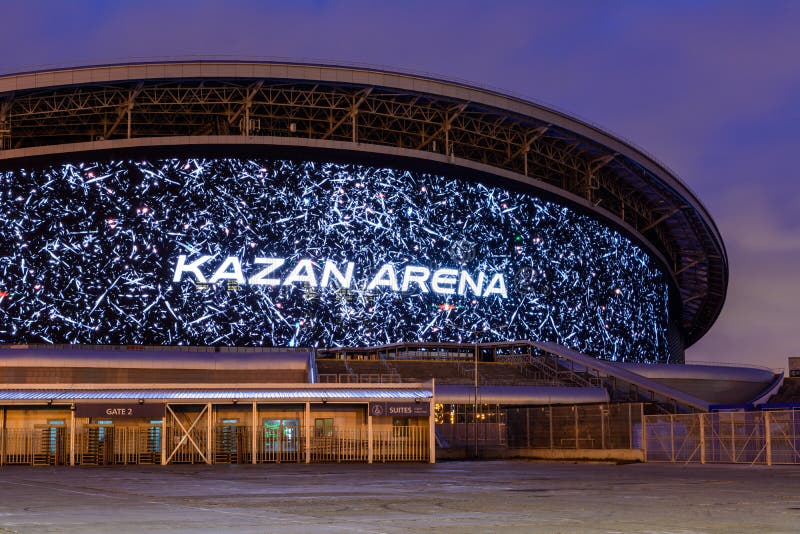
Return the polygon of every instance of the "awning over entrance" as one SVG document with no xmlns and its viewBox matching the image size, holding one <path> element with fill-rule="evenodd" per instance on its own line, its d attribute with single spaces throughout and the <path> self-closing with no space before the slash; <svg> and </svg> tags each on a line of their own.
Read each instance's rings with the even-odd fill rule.
<svg viewBox="0 0 800 534">
<path fill-rule="evenodd" d="M 0 402 L 60 402 L 99 400 L 154 400 L 168 402 L 194 402 L 245 400 L 303 402 L 319 402 L 323 401 L 342 402 L 365 402 L 371 400 L 402 400 L 431 399 L 433 395 L 432 385 L 412 384 L 400 384 L 389 387 L 382 385 L 375 387 L 363 384 L 350 386 L 343 384 L 335 386 L 328 384 L 304 384 L 300 387 L 277 387 L 268 384 L 263 388 L 254 387 L 240 388 L 230 387 L 218 388 L 200 387 L 196 388 L 186 387 L 170 389 L 155 388 L 151 385 L 128 385 L 123 389 L 100 387 L 92 388 L 67 386 L 55 388 L 31 387 L 0 390 Z"/>
</svg>

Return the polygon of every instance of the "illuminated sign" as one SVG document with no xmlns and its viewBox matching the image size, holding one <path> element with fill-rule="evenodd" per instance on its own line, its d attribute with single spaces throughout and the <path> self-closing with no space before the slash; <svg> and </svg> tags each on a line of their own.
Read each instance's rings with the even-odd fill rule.
<svg viewBox="0 0 800 534">
<path fill-rule="evenodd" d="M 74 162 L 0 172 L 0 343 L 353 347 L 409 342 L 495 342 L 527 339 L 556 342 L 582 352 L 615 360 L 666 361 L 670 355 L 667 340 L 669 285 L 662 267 L 629 237 L 607 224 L 567 206 L 526 193 L 476 181 L 467 171 L 455 178 L 415 171 L 342 163 L 247 158 L 153 159 Z"/>
<path fill-rule="evenodd" d="M 402 417 L 426 417 L 430 416 L 430 404 L 427 401 L 423 402 L 369 402 L 369 415 L 377 417 L 379 416 Z"/>
<path fill-rule="evenodd" d="M 241 261 L 233 256 L 224 258 L 208 280 L 200 268 L 214 256 L 205 255 L 189 262 L 186 255 L 180 255 L 177 260 L 172 281 L 178 283 L 182 281 L 184 274 L 191 274 L 197 282 L 214 284 L 224 280 L 229 280 L 241 284 L 260 286 L 287 286 L 298 284 L 313 288 L 327 288 L 337 286 L 343 289 L 351 289 L 355 266 L 353 262 L 347 262 L 343 269 L 330 260 L 324 261 L 320 276 L 314 266 L 319 264 L 309 259 L 299 260 L 283 279 L 274 277 L 276 273 L 286 262 L 286 258 L 255 257 L 253 265 L 267 265 L 246 278 Z M 422 266 L 408 265 L 398 272 L 393 264 L 383 264 L 362 290 L 371 291 L 386 288 L 395 292 L 417 289 L 422 293 L 432 293 L 443 295 L 471 296 L 484 298 L 494 295 L 504 298 L 508 297 L 503 273 L 494 273 L 486 284 L 487 275 L 481 271 L 474 275 L 464 270 L 445 268 L 435 270 Z"/>
<path fill-rule="evenodd" d="M 111 404 L 95 403 L 79 403 L 75 405 L 75 417 L 116 418 L 163 418 L 165 407 L 164 403 L 149 403 L 145 404 L 131 403 L 115 403 Z"/>
</svg>

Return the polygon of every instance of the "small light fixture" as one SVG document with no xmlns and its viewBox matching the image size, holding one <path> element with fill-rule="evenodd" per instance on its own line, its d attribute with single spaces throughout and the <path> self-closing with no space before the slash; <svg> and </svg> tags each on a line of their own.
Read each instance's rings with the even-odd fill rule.
<svg viewBox="0 0 800 534">
<path fill-rule="evenodd" d="M 328 400 L 327 398 L 322 398 L 321 400 L 322 404 L 327 404 Z"/>
<path fill-rule="evenodd" d="M 145 400 L 140 398 L 138 401 L 139 404 L 142 405 L 143 405 L 145 401 L 143 401 Z"/>
<path fill-rule="evenodd" d="M 290 124 L 289 122 L 289 132 L 292 133 L 296 133 L 297 129 L 297 126 L 295 122 L 291 122 Z"/>
</svg>

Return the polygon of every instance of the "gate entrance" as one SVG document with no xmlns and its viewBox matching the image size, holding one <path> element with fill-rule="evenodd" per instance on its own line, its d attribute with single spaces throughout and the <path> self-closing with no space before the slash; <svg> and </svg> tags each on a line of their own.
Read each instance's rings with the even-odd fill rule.
<svg viewBox="0 0 800 534">
<path fill-rule="evenodd" d="M 236 419 L 225 419 L 215 427 L 214 454 L 214 463 L 251 463 L 250 429 L 247 424 Z"/>
<path fill-rule="evenodd" d="M 300 425 L 298 419 L 264 419 L 261 432 L 262 443 L 259 461 L 264 462 L 280 462 L 284 461 L 297 462 L 302 462 L 300 432 Z"/>
</svg>

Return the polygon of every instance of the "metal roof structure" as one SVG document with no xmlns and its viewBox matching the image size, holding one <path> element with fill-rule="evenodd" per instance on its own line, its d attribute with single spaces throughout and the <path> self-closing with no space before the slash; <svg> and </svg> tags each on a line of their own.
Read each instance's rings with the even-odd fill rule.
<svg viewBox="0 0 800 534">
<path fill-rule="evenodd" d="M 687 347 L 699 339 L 716 320 L 724 303 L 728 281 L 728 261 L 721 235 L 703 204 L 670 170 L 642 151 L 592 125 L 536 103 L 460 83 L 407 74 L 341 66 L 239 61 L 189 61 L 96 66 L 0 76 L 0 165 L 13 166 L 37 156 L 52 158 L 82 152 L 119 153 L 180 147 L 274 150 L 283 155 L 323 153 L 356 161 L 406 161 L 432 171 L 467 169 L 474 175 L 498 179 L 562 199 L 612 223 L 639 240 L 663 264 L 678 291 L 682 313 L 681 327 Z"/>
<path fill-rule="evenodd" d="M 110 388 L 99 385 L 88 387 L 73 388 L 61 386 L 56 387 L 39 385 L 25 388 L 16 385 L 11 389 L 0 390 L 0 401 L 30 402 L 99 401 L 119 400 L 140 401 L 194 401 L 201 402 L 222 401 L 229 402 L 243 400 L 255 401 L 300 402 L 310 401 L 319 402 L 365 402 L 371 400 L 427 400 L 433 397 L 432 390 L 419 384 L 411 384 L 395 387 L 380 386 L 372 388 L 361 385 L 352 388 L 344 386 L 334 387 L 329 386 L 319 387 L 304 384 L 295 387 L 283 388 L 266 386 L 262 388 L 254 387 L 240 388 L 230 385 L 226 387 L 212 388 L 207 386 L 171 388 L 163 388 L 163 385 L 143 385 L 140 389 L 129 385 L 123 388 Z"/>
<path fill-rule="evenodd" d="M 484 385 L 479 388 L 478 395 L 478 402 L 484 404 L 498 404 L 506 406 L 517 405 L 556 405 L 577 404 L 608 403 L 610 399 L 608 391 L 601 387 L 542 386 L 518 386 Z M 467 385 L 448 385 L 437 385 L 435 396 L 437 404 L 472 404 L 475 400 L 474 387 Z"/>
</svg>

